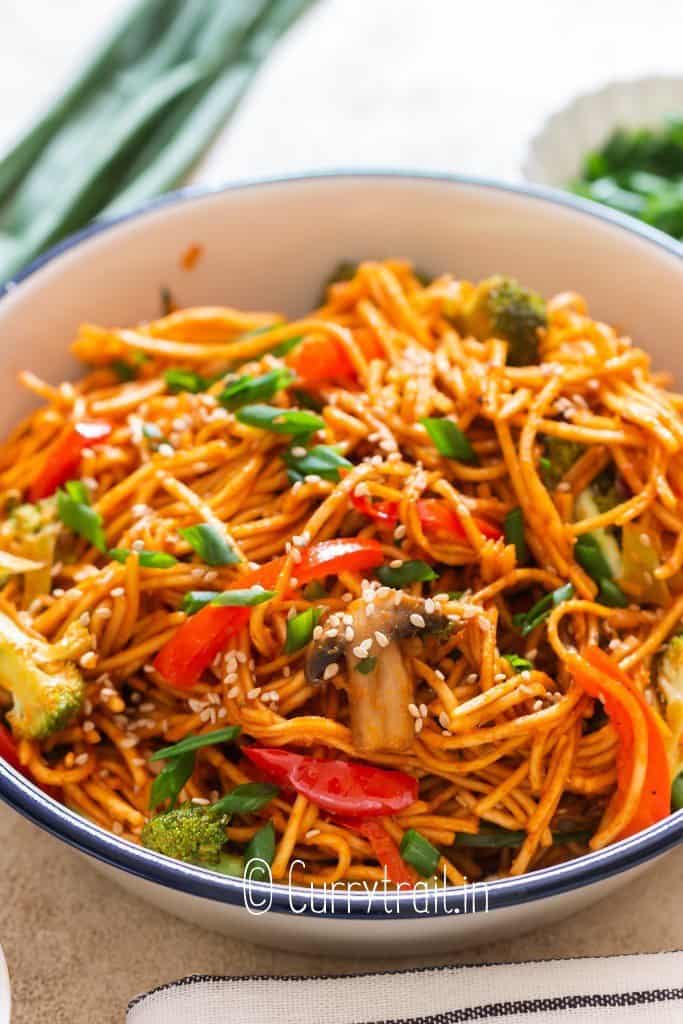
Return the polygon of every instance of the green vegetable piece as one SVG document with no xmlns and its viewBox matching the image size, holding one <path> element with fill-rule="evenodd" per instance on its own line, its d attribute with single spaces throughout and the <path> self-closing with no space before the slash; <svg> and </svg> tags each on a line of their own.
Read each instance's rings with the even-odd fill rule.
<svg viewBox="0 0 683 1024">
<path fill-rule="evenodd" d="M 400 846 L 400 853 L 403 860 L 410 864 L 424 877 L 431 877 L 436 873 L 441 855 L 438 849 L 416 830 L 411 828 L 404 833 Z"/>
<path fill-rule="evenodd" d="M 175 807 L 180 793 L 194 771 L 195 761 L 195 755 L 192 750 L 172 758 L 155 778 L 151 786 L 150 799 L 150 808 L 155 809 L 167 800 L 170 802 L 171 808 Z M 150 760 L 157 759 L 154 755 Z"/>
<path fill-rule="evenodd" d="M 514 545 L 516 552 L 516 560 L 518 565 L 524 565 L 528 560 L 528 548 L 526 542 L 524 531 L 524 520 L 522 511 L 520 507 L 515 507 L 506 514 L 504 521 L 504 535 L 506 543 Z"/>
<path fill-rule="evenodd" d="M 123 383 L 133 381 L 137 376 L 137 369 L 123 360 L 116 360 L 111 363 L 111 368 L 116 375 L 119 381 Z"/>
<path fill-rule="evenodd" d="M 534 669 L 533 668 L 533 663 L 527 659 L 520 656 L 514 653 L 510 653 L 502 655 L 516 672 L 520 672 Z"/>
<path fill-rule="evenodd" d="M 222 861 L 222 849 L 226 842 L 225 827 L 225 819 L 213 814 L 213 809 L 188 802 L 179 807 L 157 815 L 144 825 L 141 834 L 141 842 L 144 847 L 181 861 L 208 867 L 214 867 Z M 162 777 L 158 776 L 155 783 Z"/>
<path fill-rule="evenodd" d="M 168 553 L 143 549 L 132 553 L 136 555 L 140 566 L 146 568 L 155 568 L 162 569 L 169 568 L 177 564 L 177 559 Z M 108 551 L 109 557 L 121 563 L 125 563 L 131 554 L 131 550 L 124 548 L 115 548 Z"/>
<path fill-rule="evenodd" d="M 277 786 L 267 783 L 256 782 L 239 785 L 212 805 L 211 809 L 214 814 L 230 815 L 235 814 L 248 814 L 257 812 L 276 797 L 279 791 Z"/>
<path fill-rule="evenodd" d="M 187 392 L 195 394 L 205 391 L 212 382 L 195 372 L 179 368 L 173 368 L 165 371 L 164 377 L 168 388 L 172 393 Z"/>
<path fill-rule="evenodd" d="M 276 345 L 272 350 L 272 354 L 277 357 L 284 357 L 296 347 L 300 344 L 303 339 L 303 335 L 296 335 Z"/>
<path fill-rule="evenodd" d="M 599 581 L 599 601 L 603 604 L 612 607 L 619 607 L 624 608 L 629 605 L 629 599 L 617 584 L 612 580 L 604 578 Z"/>
<path fill-rule="evenodd" d="M 341 479 L 340 470 L 352 468 L 352 463 L 341 455 L 335 447 L 324 445 L 317 445 L 307 449 L 303 455 L 296 445 L 283 454 L 283 460 L 288 469 L 288 476 L 291 482 L 302 481 L 307 475 L 316 475 L 326 480 L 337 482 Z"/>
<path fill-rule="evenodd" d="M 671 804 L 672 812 L 683 810 L 683 772 L 682 770 L 674 780 L 672 785 L 671 800 Z"/>
<path fill-rule="evenodd" d="M 207 565 L 214 566 L 232 565 L 238 563 L 240 559 L 218 526 L 211 523 L 203 523 L 178 530 L 180 534 Z"/>
<path fill-rule="evenodd" d="M 275 853 L 275 830 L 271 820 L 260 829 L 256 833 L 247 845 L 244 856 L 245 866 L 245 875 L 252 881 L 263 882 L 270 881 L 270 873 L 269 868 L 273 861 Z"/>
<path fill-rule="evenodd" d="M 539 463 L 544 481 L 547 487 L 554 488 L 560 480 L 569 470 L 584 452 L 586 447 L 576 442 L 569 441 L 562 438 L 546 435 L 545 441 L 546 456 L 540 459 Z"/>
<path fill-rule="evenodd" d="M 396 567 L 386 566 L 380 566 L 376 571 L 376 575 L 382 584 L 396 589 L 400 589 L 416 582 L 430 581 L 438 578 L 437 573 L 426 562 L 419 560 L 409 560 Z"/>
<path fill-rule="evenodd" d="M 89 497 L 85 488 L 80 482 L 72 481 L 66 485 L 66 490 L 58 489 L 57 494 L 57 511 L 58 517 L 63 524 L 102 552 L 107 551 L 106 539 L 101 515 L 90 506 Z"/>
<path fill-rule="evenodd" d="M 362 674 L 366 675 L 371 673 L 376 667 L 378 658 L 375 656 L 368 656 L 356 662 L 355 669 Z"/>
<path fill-rule="evenodd" d="M 596 538 L 590 533 L 579 535 L 574 548 L 574 557 L 592 579 L 599 584 L 603 579 L 612 580 L 612 571 Z"/>
<path fill-rule="evenodd" d="M 526 289 L 513 279 L 498 274 L 479 284 L 464 310 L 463 315 L 458 325 L 483 342 L 495 336 L 508 342 L 507 363 L 513 366 L 529 365 L 539 361 L 539 329 L 548 325 L 545 303 L 539 295 Z"/>
<path fill-rule="evenodd" d="M 190 591 L 184 596 L 181 608 L 185 613 L 190 615 L 199 611 L 208 605 L 223 607 L 253 607 L 272 599 L 275 595 L 275 591 L 267 590 L 258 583 L 250 587 L 220 592 L 214 591 Z"/>
<path fill-rule="evenodd" d="M 241 732 L 241 726 L 231 726 L 215 731 L 187 737 L 171 746 L 158 750 L 148 758 L 151 762 L 176 758 L 205 747 L 223 743 L 231 743 Z"/>
<path fill-rule="evenodd" d="M 528 612 L 513 615 L 513 624 L 520 631 L 522 636 L 526 636 L 547 618 L 553 608 L 572 597 L 574 593 L 574 589 L 572 583 L 567 583 L 541 598 Z"/>
<path fill-rule="evenodd" d="M 210 865 L 211 870 L 227 875 L 237 877 L 242 877 L 244 873 L 244 857 L 226 852 L 223 852 L 218 862 Z"/>
<path fill-rule="evenodd" d="M 274 433 L 295 436 L 308 435 L 324 428 L 324 420 L 310 411 L 298 409 L 283 409 L 259 403 L 242 407 L 236 414 L 237 420 L 243 424 L 269 431 Z"/>
<path fill-rule="evenodd" d="M 462 430 L 451 420 L 443 417 L 437 418 L 424 418 L 419 421 L 425 428 L 438 452 L 443 456 L 456 459 L 462 462 L 471 463 L 478 461 L 476 454 L 469 440 Z"/>
<path fill-rule="evenodd" d="M 295 377 L 288 368 L 278 368 L 256 377 L 242 376 L 227 384 L 218 397 L 218 401 L 227 409 L 233 411 L 251 403 L 266 401 L 271 398 L 279 391 L 287 387 Z"/>
<path fill-rule="evenodd" d="M 290 654 L 302 649 L 311 641 L 314 629 L 318 622 L 322 611 L 317 608 L 311 607 L 300 613 L 288 621 L 285 646 L 285 652 Z"/>
</svg>

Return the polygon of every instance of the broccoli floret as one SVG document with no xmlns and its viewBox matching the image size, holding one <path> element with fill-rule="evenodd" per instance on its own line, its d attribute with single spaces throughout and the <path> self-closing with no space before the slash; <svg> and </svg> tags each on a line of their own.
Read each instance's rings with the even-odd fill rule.
<svg viewBox="0 0 683 1024">
<path fill-rule="evenodd" d="M 218 814 L 210 807 L 186 803 L 177 808 L 157 815 L 150 819 L 142 829 L 141 841 L 144 846 L 175 859 L 191 863 L 219 869 L 223 854 L 222 849 L 226 842 L 225 826 L 229 819 L 228 815 Z"/>
<path fill-rule="evenodd" d="M 556 483 L 566 474 L 585 451 L 584 446 L 580 443 L 558 437 L 547 435 L 545 439 L 546 456 L 550 464 L 549 472 Z"/>
<path fill-rule="evenodd" d="M 15 735 L 21 738 L 42 739 L 62 729 L 81 709 L 84 698 L 84 681 L 74 661 L 92 647 L 87 628 L 79 620 L 70 626 L 61 640 L 54 644 L 27 634 L 8 616 L 0 612 L 0 685 L 11 693 L 14 706 L 6 715 Z"/>
<path fill-rule="evenodd" d="M 508 364 L 515 366 L 523 366 L 539 361 L 539 344 L 538 329 L 547 325 L 546 303 L 539 295 L 524 288 L 515 280 L 500 275 L 496 275 L 480 283 L 463 311 L 465 329 L 482 341 L 495 336 L 508 341 Z"/>
<path fill-rule="evenodd" d="M 49 498 L 33 504 L 26 503 L 16 507 L 0 527 L 0 543 L 7 541 L 12 550 L 17 554 L 40 564 L 39 567 L 27 573 L 24 578 L 24 606 L 27 607 L 36 597 L 50 593 L 52 582 L 51 570 L 55 559 L 55 552 L 59 528 L 56 509 L 56 499 Z"/>
</svg>

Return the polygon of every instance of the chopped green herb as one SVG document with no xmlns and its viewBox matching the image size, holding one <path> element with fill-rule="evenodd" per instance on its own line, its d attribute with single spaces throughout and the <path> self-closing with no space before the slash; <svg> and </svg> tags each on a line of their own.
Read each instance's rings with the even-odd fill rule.
<svg viewBox="0 0 683 1024">
<path fill-rule="evenodd" d="M 470 463 L 477 461 L 477 456 L 469 440 L 462 430 L 451 419 L 441 418 L 424 418 L 420 420 L 439 453 L 443 456 Z"/>
<path fill-rule="evenodd" d="M 340 478 L 340 468 L 352 468 L 352 463 L 341 455 L 335 447 L 324 445 L 316 445 L 301 454 L 297 445 L 282 454 L 283 459 L 288 469 L 288 476 L 291 482 L 302 481 L 307 475 L 316 475 L 333 482 L 338 482 Z"/>
<path fill-rule="evenodd" d="M 380 566 L 375 572 L 382 584 L 396 589 L 400 589 L 413 583 L 433 580 L 438 578 L 437 574 L 426 562 L 418 560 L 409 560 L 396 567 L 386 566 Z"/>
<path fill-rule="evenodd" d="M 287 627 L 285 647 L 285 652 L 291 654 L 305 647 L 310 641 L 321 614 L 321 609 L 310 607 L 287 621 Z"/>
<path fill-rule="evenodd" d="M 256 584 L 248 588 L 220 592 L 212 591 L 191 591 L 185 594 L 181 607 L 186 614 L 194 614 L 208 605 L 224 607 L 252 607 L 272 599 L 275 595 L 274 591 L 264 589 L 261 585 Z"/>
<path fill-rule="evenodd" d="M 524 531 L 524 520 L 522 511 L 520 507 L 515 507 L 506 514 L 504 521 L 504 535 L 506 544 L 513 544 L 516 551 L 516 559 L 518 565 L 524 565 L 528 559 L 528 551 Z"/>
<path fill-rule="evenodd" d="M 57 510 L 58 516 L 62 523 L 101 551 L 106 551 L 106 540 L 101 515 L 90 506 L 88 493 L 83 484 L 77 481 L 70 481 L 66 486 L 66 490 L 58 489 L 57 494 Z"/>
<path fill-rule="evenodd" d="M 681 771 L 673 781 L 671 795 L 671 806 L 672 812 L 683 810 L 683 771 Z"/>
<path fill-rule="evenodd" d="M 271 880 L 269 868 L 273 861 L 275 853 L 275 830 L 271 820 L 258 830 L 248 844 L 244 854 L 245 866 L 245 873 L 251 881 L 264 882 Z"/>
<path fill-rule="evenodd" d="M 368 656 L 356 662 L 355 670 L 365 675 L 371 673 L 375 668 L 378 660 L 376 656 Z"/>
<path fill-rule="evenodd" d="M 236 564 L 241 560 L 217 525 L 210 523 L 202 523 L 194 526 L 180 529 L 179 533 L 207 565 L 214 566 L 231 565 Z"/>
<path fill-rule="evenodd" d="M 138 551 L 133 552 L 136 556 L 141 567 L 162 569 L 169 568 L 177 564 L 177 559 L 168 553 L 143 549 Z M 108 551 L 109 557 L 121 563 L 125 563 L 132 552 L 130 549 L 122 548 L 115 548 Z"/>
<path fill-rule="evenodd" d="M 574 548 L 574 556 L 576 560 L 593 580 L 598 583 L 603 579 L 611 580 L 613 574 L 596 537 L 589 533 L 579 535 Z"/>
<path fill-rule="evenodd" d="M 510 664 L 515 671 L 520 672 L 533 669 L 533 665 L 531 661 L 514 653 L 504 654 L 503 656 Z"/>
<path fill-rule="evenodd" d="M 187 392 L 195 394 L 205 391 L 212 382 L 195 372 L 179 368 L 173 368 L 165 371 L 164 375 L 167 387 L 172 393 Z"/>
<path fill-rule="evenodd" d="M 277 357 L 283 357 L 293 350 L 303 339 L 303 335 L 297 335 L 278 344 L 272 350 L 272 354 Z"/>
<path fill-rule="evenodd" d="M 211 812 L 215 814 L 244 814 L 255 813 L 272 800 L 279 792 L 278 787 L 269 783 L 262 783 L 256 782 L 239 785 L 230 792 L 211 805 Z"/>
<path fill-rule="evenodd" d="M 192 750 L 171 759 L 152 782 L 150 797 L 150 808 L 154 809 L 166 800 L 170 800 L 170 806 L 174 807 L 181 791 L 192 775 L 195 764 L 195 755 Z"/>
<path fill-rule="evenodd" d="M 527 635 L 547 618 L 553 608 L 572 597 L 574 593 L 574 589 L 571 583 L 567 583 L 541 598 L 528 612 L 513 615 L 513 623 L 523 636 Z"/>
<path fill-rule="evenodd" d="M 120 382 L 129 382 L 137 378 L 137 370 L 129 363 L 122 360 L 116 360 L 111 363 L 111 368 Z"/>
<path fill-rule="evenodd" d="M 436 873 L 440 858 L 439 850 L 435 847 L 422 835 L 416 830 L 411 828 L 404 833 L 400 846 L 400 854 L 404 861 L 416 868 L 420 875 L 427 878 L 432 876 Z"/>
<path fill-rule="evenodd" d="M 256 377 L 244 375 L 228 383 L 218 397 L 218 401 L 227 409 L 233 411 L 243 406 L 268 400 L 285 387 L 294 379 L 292 372 L 286 368 L 278 368 Z"/>
<path fill-rule="evenodd" d="M 298 409 L 284 409 L 259 403 L 245 406 L 238 411 L 236 415 L 237 420 L 244 424 L 279 434 L 294 435 L 307 435 L 324 428 L 324 420 L 320 417 L 309 411 Z"/>
<path fill-rule="evenodd" d="M 610 607 L 627 607 L 629 603 L 629 599 L 617 584 L 612 579 L 602 578 L 599 583 L 599 599 L 601 603 Z"/>
<path fill-rule="evenodd" d="M 159 750 L 150 756 L 149 760 L 153 762 L 161 760 L 173 759 L 195 751 L 204 747 L 224 743 L 232 742 L 239 735 L 241 730 L 240 726 L 231 726 L 216 731 L 188 737 L 171 746 Z"/>
</svg>

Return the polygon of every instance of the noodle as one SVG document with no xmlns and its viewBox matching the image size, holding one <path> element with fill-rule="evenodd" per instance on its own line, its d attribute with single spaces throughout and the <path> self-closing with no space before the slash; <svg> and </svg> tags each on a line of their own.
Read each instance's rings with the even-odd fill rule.
<svg viewBox="0 0 683 1024">
<path fill-rule="evenodd" d="M 362 263 L 351 280 L 332 284 L 321 307 L 299 321 L 220 307 L 181 310 L 135 329 L 82 326 L 73 348 L 89 371 L 77 384 L 48 385 L 27 371 L 20 380 L 43 402 L 0 447 L 0 488 L 6 509 L 0 548 L 33 558 L 12 523 L 13 512 L 78 421 L 103 420 L 112 428 L 104 440 L 85 444 L 75 475 L 87 487 L 108 548 L 125 549 L 121 562 L 58 523 L 48 588 L 28 601 L 28 577 L 7 577 L 1 608 L 32 634 L 56 642 L 84 624 L 91 648 L 79 661 L 87 689 L 81 711 L 60 733 L 18 743 L 19 758 L 31 776 L 73 809 L 133 842 L 140 841 L 160 763 L 149 758 L 158 749 L 229 726 L 242 728 L 236 745 L 202 747 L 179 796 L 202 807 L 255 777 L 239 745 L 282 749 L 323 759 L 351 759 L 406 773 L 419 781 L 419 798 L 411 806 L 380 818 L 390 844 L 414 829 L 437 849 L 439 869 L 450 882 L 531 871 L 618 840 L 635 813 L 644 787 L 648 756 L 647 727 L 636 695 L 624 690 L 619 699 L 633 717 L 633 772 L 622 787 L 621 736 L 612 723 L 597 721 L 598 699 L 575 682 L 586 668 L 585 645 L 606 647 L 647 694 L 654 657 L 683 617 L 683 438 L 682 399 L 660 388 L 644 353 L 609 326 L 592 320 L 581 297 L 569 293 L 550 300 L 537 361 L 508 366 L 508 341 L 467 332 L 462 319 L 476 287 L 445 275 L 424 286 L 406 262 Z M 406 637 L 397 656 L 412 690 L 409 745 L 372 748 L 359 744 L 347 661 L 321 683 L 311 678 L 309 651 L 357 603 L 393 600 L 368 572 L 342 566 L 320 581 L 314 595 L 298 579 L 303 551 L 339 537 L 379 542 L 385 566 L 427 562 L 437 572 L 404 584 L 403 592 L 450 620 L 450 631 Z M 231 850 L 241 852 L 269 819 L 276 831 L 272 879 L 310 883 L 378 879 L 378 852 L 353 823 L 286 787 L 261 810 L 234 815 L 224 834 Z M 193 591 L 221 592 L 252 586 L 251 576 L 272 562 L 271 599 L 249 608 L 240 627 L 188 690 L 168 682 L 154 660 L 189 620 L 182 599 Z M 604 605 L 599 582 L 575 556 L 582 538 L 604 534 L 617 541 L 628 523 L 652 539 L 658 562 L 640 582 L 625 584 L 624 607 Z M 309 442 L 248 423 L 221 396 L 227 380 L 265 376 L 290 364 L 300 374 L 265 399 L 283 413 L 310 405 L 320 410 L 321 430 Z M 420 421 L 446 417 L 467 438 L 472 458 L 442 455 Z M 291 475 L 285 462 L 313 444 L 333 450 L 344 469 Z M 212 527 L 235 556 L 218 564 L 202 557 L 187 531 L 199 523 Z M 574 590 L 524 632 L 518 622 L 536 602 L 570 583 Z M 292 620 L 317 607 L 317 629 L 299 650 L 287 646 Z M 607 475 L 617 482 L 615 500 L 586 512 L 580 501 Z M 502 535 L 506 515 L 520 508 L 528 557 Z M 546 466 L 553 445 L 574 446 L 574 461 L 551 474 Z M 321 353 L 334 352 L 339 375 L 315 380 L 311 374 Z M 194 374 L 197 387 L 171 388 L 167 370 Z M 507 833 L 520 840 L 467 846 L 467 838 Z M 141 551 L 173 555 L 169 566 L 143 565 Z M 395 649 L 386 636 L 372 648 L 375 662 Z M 134 379 L 118 380 L 121 365 Z M 659 599 L 646 596 L 656 581 Z"/>
</svg>

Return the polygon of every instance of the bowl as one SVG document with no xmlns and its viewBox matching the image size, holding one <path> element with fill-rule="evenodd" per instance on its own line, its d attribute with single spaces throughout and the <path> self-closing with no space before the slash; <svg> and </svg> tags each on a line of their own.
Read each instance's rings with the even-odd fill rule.
<svg viewBox="0 0 683 1024">
<path fill-rule="evenodd" d="M 124 325 L 157 316 L 159 285 L 167 285 L 181 305 L 224 303 L 297 315 L 313 305 L 323 279 L 340 259 L 407 257 L 428 271 L 448 270 L 475 279 L 504 270 L 547 294 L 572 288 L 587 296 L 594 316 L 619 324 L 652 354 L 656 366 L 675 370 L 679 351 L 679 298 L 683 285 L 683 247 L 667 236 L 598 206 L 552 191 L 463 178 L 414 174 L 343 172 L 246 183 L 207 192 L 187 191 L 168 196 L 114 222 L 95 224 L 39 259 L 6 288 L 0 303 L 0 430 L 7 431 L 31 403 L 18 393 L 13 374 L 29 366 L 55 382 L 79 373 L 66 348 L 81 320 Z M 500 938 L 552 922 L 611 894 L 683 840 L 683 813 L 679 812 L 646 831 L 599 852 L 525 876 L 459 888 L 388 894 L 357 889 L 346 892 L 245 882 L 162 857 L 103 830 L 53 800 L 5 764 L 0 764 L 0 796 L 20 813 L 91 858 L 111 879 L 138 896 L 190 921 L 258 943 L 294 950 L 372 955 L 430 953 Z M 178 256 L 197 242 L 204 253 L 192 272 L 181 270 Z"/>
<path fill-rule="evenodd" d="M 683 78 L 659 75 L 630 80 L 610 82 L 597 90 L 577 97 L 564 107 L 549 117 L 530 141 L 522 170 L 526 179 L 532 182 L 563 188 L 578 175 L 585 155 L 605 142 L 617 127 L 634 128 L 659 126 L 667 115 L 674 113 L 683 114 Z"/>
</svg>

